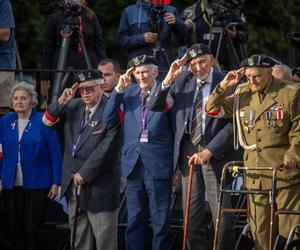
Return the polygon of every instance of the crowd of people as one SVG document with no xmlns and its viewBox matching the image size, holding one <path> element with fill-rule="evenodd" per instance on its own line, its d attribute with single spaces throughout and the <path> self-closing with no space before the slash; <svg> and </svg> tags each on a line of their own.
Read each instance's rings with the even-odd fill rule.
<svg viewBox="0 0 300 250">
<path fill-rule="evenodd" d="M 116 40 L 127 56 L 127 71 L 123 75 L 119 63 L 115 59 L 107 58 L 100 24 L 93 10 L 89 8 L 84 0 L 75 0 L 82 10 L 76 18 L 78 26 L 71 38 L 64 66 L 78 69 L 77 73 L 68 77 L 57 98 L 50 98 L 55 82 L 55 72 L 41 74 L 40 93 L 48 104 L 43 113 L 37 112 L 38 94 L 33 84 L 25 82 L 13 83 L 14 73 L 7 69 L 15 69 L 14 31 L 15 25 L 9 0 L 0 0 L 0 69 L 0 112 L 3 116 L 0 120 L 0 192 L 5 203 L 8 225 L 7 240 L 12 250 L 40 250 L 42 245 L 39 235 L 45 221 L 44 213 L 48 200 L 57 198 L 58 194 L 67 200 L 71 242 L 75 250 L 118 250 L 118 211 L 121 193 L 126 188 L 127 225 L 125 234 L 126 250 L 145 250 L 150 222 L 152 231 L 152 250 L 170 250 L 171 201 L 174 187 L 181 187 L 183 213 L 187 207 L 186 199 L 190 196 L 189 218 L 183 218 L 190 221 L 187 231 L 187 250 L 211 249 L 206 222 L 206 200 L 209 206 L 213 225 L 217 224 L 218 205 L 222 167 L 229 161 L 244 161 L 244 166 L 248 168 L 244 183 L 246 190 L 272 190 L 272 171 L 251 170 L 251 167 L 277 167 L 276 199 L 277 209 L 297 213 L 300 209 L 299 189 L 300 181 L 300 97 L 299 72 L 271 57 L 261 53 L 247 57 L 243 48 L 248 40 L 244 15 L 237 10 L 232 11 L 226 18 L 226 25 L 221 26 L 213 22 L 215 17 L 210 1 L 197 1 L 179 16 L 177 9 L 164 1 L 163 9 L 147 0 L 138 0 L 123 11 Z M 248 214 L 251 236 L 255 249 L 260 250 L 270 249 L 270 234 L 271 206 L 267 195 L 250 193 L 248 197 Z M 61 29 L 67 15 L 63 9 L 49 16 L 41 62 L 44 69 L 55 69 L 60 59 L 62 42 Z M 233 250 L 238 237 L 235 230 L 233 214 L 223 212 L 215 249 L 224 250 Z M 300 216 L 293 214 L 279 214 L 277 221 L 277 234 L 286 239 L 292 227 L 300 223 Z M 222 206 L 232 208 L 231 194 L 222 195 Z M 188 191 L 190 166 L 196 166 L 192 176 L 192 190 Z M 174 36 L 179 44 L 179 56 L 174 55 Z M 85 47 L 79 40 L 84 37 Z"/>
</svg>

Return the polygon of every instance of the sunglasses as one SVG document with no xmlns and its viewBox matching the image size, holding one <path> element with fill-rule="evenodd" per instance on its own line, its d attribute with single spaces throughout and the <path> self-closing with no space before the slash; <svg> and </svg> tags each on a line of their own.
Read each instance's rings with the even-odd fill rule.
<svg viewBox="0 0 300 250">
<path fill-rule="evenodd" d="M 79 87 L 78 90 L 80 94 L 89 94 L 94 92 L 96 87 L 99 85 L 95 85 L 93 86 Z"/>
</svg>

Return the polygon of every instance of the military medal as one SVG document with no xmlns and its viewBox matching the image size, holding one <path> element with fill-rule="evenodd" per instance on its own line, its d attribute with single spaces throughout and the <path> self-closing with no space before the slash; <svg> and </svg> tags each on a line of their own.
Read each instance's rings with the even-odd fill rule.
<svg viewBox="0 0 300 250">
<path fill-rule="evenodd" d="M 283 104 L 278 104 L 277 117 L 277 125 L 278 127 L 282 127 L 283 125 L 282 118 L 283 120 L 283 109 L 282 111 L 283 107 Z"/>
<path fill-rule="evenodd" d="M 249 125 L 248 127 L 249 123 L 249 122 L 250 121 L 246 120 L 244 122 L 244 127 L 243 128 L 246 133 L 249 133 L 250 132 Z"/>
<path fill-rule="evenodd" d="M 271 125 L 270 122 L 272 114 L 270 111 L 267 111 L 265 114 L 266 121 L 266 125 L 269 130 Z"/>
</svg>

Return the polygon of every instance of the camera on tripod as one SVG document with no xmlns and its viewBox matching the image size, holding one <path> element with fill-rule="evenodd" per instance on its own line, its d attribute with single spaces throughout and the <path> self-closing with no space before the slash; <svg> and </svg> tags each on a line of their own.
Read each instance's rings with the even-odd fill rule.
<svg viewBox="0 0 300 250">
<path fill-rule="evenodd" d="M 213 18 L 214 22 L 213 25 L 216 26 L 222 27 L 226 27 L 229 22 L 230 24 L 230 18 L 234 11 L 242 9 L 244 4 L 245 0 L 212 0 L 210 4 L 211 9 L 212 7 L 213 13 Z"/>
<path fill-rule="evenodd" d="M 78 22 L 77 17 L 81 15 L 81 6 L 76 1 L 72 0 L 62 0 L 60 1 L 55 3 L 48 6 L 48 7 L 46 10 L 47 12 L 52 11 L 57 9 L 61 9 L 63 11 L 64 15 L 64 22 L 65 24 L 70 26 L 73 28 L 77 28 L 78 26 Z"/>
</svg>

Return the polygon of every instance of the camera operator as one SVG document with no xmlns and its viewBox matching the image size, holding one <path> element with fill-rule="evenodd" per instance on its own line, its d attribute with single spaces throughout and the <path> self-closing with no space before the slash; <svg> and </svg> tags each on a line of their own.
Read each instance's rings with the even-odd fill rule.
<svg viewBox="0 0 300 250">
<path fill-rule="evenodd" d="M 87 52 L 92 68 L 96 68 L 99 61 L 105 58 L 106 54 L 103 40 L 101 27 L 96 15 L 86 4 L 85 0 L 65 0 L 63 3 L 67 6 L 71 6 L 70 10 L 69 8 L 64 9 L 60 5 L 62 1 L 57 4 L 62 9 L 57 12 L 50 15 L 48 21 L 46 29 L 42 60 L 42 69 L 56 69 L 58 62 L 62 38 L 61 33 L 63 25 L 68 23 L 72 19 L 73 15 L 78 24 L 78 28 L 73 29 L 73 34 L 71 39 L 65 67 L 70 66 L 76 69 L 86 69 L 87 67 L 84 58 L 83 50 L 80 45 L 77 33 L 77 29 L 83 34 L 83 38 Z M 50 87 L 53 87 L 55 73 L 51 74 L 49 72 L 41 74 L 41 94 L 48 102 L 48 96 Z M 73 82 L 73 78 L 68 80 L 66 88 Z"/>
<path fill-rule="evenodd" d="M 137 0 L 135 4 L 128 6 L 122 13 L 117 39 L 118 44 L 123 48 L 126 54 L 128 61 L 137 56 L 144 54 L 149 55 L 153 55 L 153 50 L 157 42 L 160 42 L 161 47 L 165 50 L 165 53 L 169 61 L 173 61 L 171 36 L 172 32 L 176 37 L 181 38 L 185 37 L 187 30 L 183 22 L 183 19 L 177 15 L 177 10 L 172 6 L 168 5 L 158 6 L 154 9 L 149 0 Z M 164 58 L 162 53 L 159 53 L 157 58 L 159 69 L 164 71 L 168 70 L 168 64 Z M 153 11 L 158 14 L 153 18 L 157 20 L 151 20 L 151 15 L 153 17 Z M 162 22 L 157 25 L 153 25 L 158 27 L 151 27 L 153 23 Z"/>
<path fill-rule="evenodd" d="M 229 1 L 202 0 L 198 0 L 195 4 L 186 9 L 182 15 L 186 17 L 185 26 L 193 32 L 189 32 L 190 36 L 187 41 L 187 46 L 190 46 L 195 43 L 203 43 L 209 45 L 210 41 L 211 43 L 210 49 L 212 50 L 214 56 L 220 64 L 223 70 L 230 70 L 239 66 L 240 61 L 244 59 L 245 55 L 245 51 L 244 47 L 247 41 L 247 34 L 244 26 L 246 19 L 241 13 L 237 5 L 235 5 Z M 211 33 L 213 29 L 218 27 L 224 28 L 222 41 L 220 45 L 219 52 L 218 49 L 218 43 L 221 35 L 216 33 Z M 238 62 L 234 57 L 234 53 L 236 53 Z M 234 52 L 230 45 L 232 41 Z"/>
</svg>

